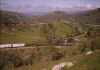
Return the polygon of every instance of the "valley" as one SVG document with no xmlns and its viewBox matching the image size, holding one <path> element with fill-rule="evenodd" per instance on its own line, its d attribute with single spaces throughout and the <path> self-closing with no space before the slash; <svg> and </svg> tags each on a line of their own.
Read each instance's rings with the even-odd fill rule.
<svg viewBox="0 0 100 70">
<path fill-rule="evenodd" d="M 15 12 L 5 11 L 0 11 L 1 15 L 0 26 L 0 45 L 5 44 L 25 44 L 25 46 L 21 47 L 22 46 L 14 47 L 5 47 L 1 48 L 0 46 L 0 66 L 1 70 L 98 70 L 100 69 L 100 44 L 100 8 L 97 8 L 97 9 L 89 11 L 86 11 L 82 13 L 72 14 L 68 14 L 62 11 L 55 11 L 50 13 L 42 14 L 44 15 L 32 16 L 23 14 Z M 59 66 L 61 66 L 61 69 L 60 68 Z M 58 64 L 58 68 L 57 66 Z M 69 68 L 68 66 L 69 64 Z M 71 64 L 71 68 L 70 66 Z"/>
</svg>

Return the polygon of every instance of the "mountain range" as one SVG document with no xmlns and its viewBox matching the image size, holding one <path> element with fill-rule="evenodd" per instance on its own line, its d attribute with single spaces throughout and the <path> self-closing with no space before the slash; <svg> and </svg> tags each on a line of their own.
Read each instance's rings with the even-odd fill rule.
<svg viewBox="0 0 100 70">
<path fill-rule="evenodd" d="M 5 11 L 0 10 L 2 11 L 0 11 L 1 17 L 1 18 L 2 23 L 10 22 L 10 24 L 13 23 L 35 23 L 46 22 L 54 20 L 54 21 L 57 20 L 67 20 L 72 21 L 72 19 L 77 20 L 74 22 L 85 23 L 100 23 L 100 8 L 90 11 L 87 11 L 75 14 L 67 14 L 66 12 L 60 11 L 56 11 L 44 14 L 36 16 L 37 15 L 28 15 L 15 12 Z M 84 18 L 84 22 L 83 20 Z"/>
</svg>

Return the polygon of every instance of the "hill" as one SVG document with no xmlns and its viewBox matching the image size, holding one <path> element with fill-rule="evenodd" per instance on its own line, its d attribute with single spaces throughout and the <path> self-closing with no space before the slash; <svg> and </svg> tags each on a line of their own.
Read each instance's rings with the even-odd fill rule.
<svg viewBox="0 0 100 70">
<path fill-rule="evenodd" d="M 88 25 L 92 26 L 92 24 L 99 24 L 100 22 L 100 12 L 99 14 L 100 9 L 95 9 L 97 10 L 87 11 L 83 13 L 69 15 L 64 12 L 60 11 L 57 11 L 49 13 L 44 15 L 36 16 L 32 16 L 21 14 L 15 12 L 1 11 L 0 12 L 2 16 L 1 20 L 0 21 L 1 22 L 0 25 L 0 42 L 1 44 L 8 43 L 33 43 L 35 40 L 35 44 L 36 42 L 40 42 L 43 38 L 43 33 L 40 28 L 41 28 L 42 24 L 39 24 L 40 23 L 56 23 L 57 28 L 56 31 L 56 35 L 58 36 L 62 36 L 66 34 L 68 34 L 72 32 L 72 27 L 69 27 L 71 26 L 65 24 L 66 21 L 66 23 L 71 22 L 71 24 L 73 20 L 73 26 L 74 25 L 78 27 L 76 28 L 80 28 L 78 29 L 82 28 L 84 30 L 88 27 L 83 24 L 90 24 Z M 94 29 L 96 31 L 99 33 L 100 33 L 100 30 L 98 30 L 98 31 Z M 78 24 L 74 24 L 74 23 L 78 23 L 77 22 L 80 24 L 76 25 Z M 99 29 L 98 25 L 96 28 L 98 27 Z M 37 23 L 37 24 L 33 24 L 36 23 Z M 94 25 L 93 28 L 95 27 Z"/>
<path fill-rule="evenodd" d="M 33 23 L 33 19 L 29 16 L 24 14 L 22 14 L 15 12 L 6 11 L 0 10 L 1 20 L 2 23 L 6 23 L 6 25 L 9 21 L 11 23 L 9 24 L 14 24 L 23 23 Z M 6 21 L 5 22 L 5 20 L 6 20 Z M 28 22 L 28 21 L 29 21 L 30 22 Z"/>
<path fill-rule="evenodd" d="M 47 14 L 38 16 L 36 19 L 37 21 L 42 22 L 57 21 L 64 20 L 69 20 L 70 21 L 71 16 L 66 13 L 67 12 L 59 11 L 53 11 L 55 12 L 51 12 Z"/>
<path fill-rule="evenodd" d="M 73 46 L 59 49 L 48 47 L 37 48 L 35 52 L 34 49 L 34 47 L 20 48 L 14 48 L 0 49 L 1 59 L 0 57 L 1 62 L 0 66 L 2 69 L 4 65 L 9 63 L 8 68 L 9 70 L 13 69 L 14 70 L 30 70 L 28 69 L 40 70 L 46 68 L 47 70 L 51 70 L 54 65 L 59 63 L 64 62 L 72 61 L 74 64 L 75 65 L 71 68 L 69 70 L 95 70 L 100 70 L 100 51 L 99 49 L 94 51 L 94 53 L 90 55 L 86 55 L 86 52 L 90 50 L 91 45 L 92 45 L 99 48 L 100 44 L 100 36 L 96 39 L 94 40 L 94 44 L 90 44 L 93 42 L 88 41 L 85 42 L 81 45 L 77 46 L 73 45 Z M 45 38 L 43 32 L 41 28 L 41 27 L 46 24 L 34 24 L 30 22 L 31 20 L 28 18 L 25 17 L 31 17 L 29 16 L 11 12 L 7 12 L 5 11 L 2 18 L 3 21 L 0 23 L 1 27 L 0 38 L 0 44 L 13 43 L 24 43 L 28 45 L 37 44 L 45 41 Z M 64 22 L 65 21 L 73 21 L 73 25 L 77 25 L 79 29 L 80 25 L 79 27 L 80 24 L 84 31 L 86 27 L 85 24 L 89 24 L 92 28 L 94 28 L 94 31 L 97 31 L 95 28 L 100 28 L 99 24 L 100 12 L 99 14 L 100 9 L 96 9 L 98 10 L 89 11 L 82 13 L 78 14 L 68 15 L 66 13 L 62 12 L 55 12 L 44 15 L 38 16 L 37 17 L 31 16 L 32 21 L 35 21 L 38 23 L 42 22 L 46 22 L 54 25 L 56 24 L 56 28 L 55 33 L 57 37 L 61 37 L 61 38 L 65 35 L 72 33 L 72 27 L 71 27 Z M 82 53 L 81 54 L 83 48 L 86 47 L 85 51 Z M 67 67 L 66 67 L 62 70 L 67 70 Z M 44 27 L 45 30 L 45 28 L 49 29 L 50 28 Z M 17 67 L 15 66 L 20 66 L 22 67 Z M 79 24 L 78 26 L 77 24 L 78 22 Z M 49 31 L 51 32 L 51 28 Z M 50 27 L 52 28 L 51 24 Z M 16 67 L 14 68 L 13 66 L 14 66 Z M 92 31 L 93 31 L 93 30 L 89 30 Z M 84 34 L 83 32 L 82 35 Z M 24 22 L 25 20 L 25 24 Z M 76 24 L 74 24 L 75 22 Z M 62 47 L 61 45 L 60 47 Z M 12 59 L 11 57 L 12 55 Z M 24 65 L 22 66 L 20 65 Z M 77 34 L 77 31 L 76 32 Z M 91 38 L 92 40 L 92 37 Z"/>
<path fill-rule="evenodd" d="M 90 31 L 91 31 L 92 34 L 97 34 L 93 36 L 97 37 L 95 36 L 98 35 L 100 36 L 100 8 L 97 9 L 88 11 L 86 11 L 81 13 L 75 14 L 72 15 L 72 19 L 73 23 L 76 23 L 72 25 L 75 27 L 76 25 L 77 29 L 80 29 L 81 27 L 82 31 L 87 31 L 85 32 Z"/>
<path fill-rule="evenodd" d="M 42 40 L 44 40 L 43 31 L 42 33 L 41 28 L 42 24 L 39 24 L 40 23 L 39 19 L 36 18 L 40 16 L 34 17 L 36 16 L 31 16 L 20 14 L 15 12 L 1 11 L 0 11 L 2 16 L 0 22 L 1 22 L 0 25 L 0 44 L 13 43 L 29 43 L 27 44 L 37 43 L 41 41 Z M 53 20 L 51 21 L 47 21 L 51 24 L 54 23 L 58 24 L 55 26 L 57 26 L 56 33 L 57 36 L 64 36 L 62 35 L 67 34 L 71 32 L 72 30 L 73 29 L 69 26 L 61 22 L 55 21 L 57 20 Z M 41 17 L 41 20 L 48 20 L 45 18 Z M 50 20 L 52 19 L 53 15 L 51 15 L 51 19 Z M 55 19 L 57 15 L 58 16 L 57 14 L 55 17 Z M 34 24 L 35 23 L 36 23 L 38 24 Z M 40 22 L 42 23 L 42 21 Z"/>
<path fill-rule="evenodd" d="M 73 15 L 76 19 L 77 22 L 85 24 L 100 24 L 100 8 L 94 10 L 83 12 L 85 13 L 81 13 Z"/>
</svg>

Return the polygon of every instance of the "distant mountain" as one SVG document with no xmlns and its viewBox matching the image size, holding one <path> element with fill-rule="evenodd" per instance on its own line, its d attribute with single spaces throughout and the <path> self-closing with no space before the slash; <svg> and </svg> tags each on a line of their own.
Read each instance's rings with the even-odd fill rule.
<svg viewBox="0 0 100 70">
<path fill-rule="evenodd" d="M 14 12 L 6 11 L 1 11 L 0 9 L 0 31 L 7 31 L 5 32 L 10 31 L 14 31 L 23 30 L 26 26 L 29 27 L 26 25 L 30 24 L 34 24 L 36 22 L 32 19 L 36 16 L 31 16 L 27 15 Z"/>
<path fill-rule="evenodd" d="M 61 11 L 56 11 L 45 14 L 40 15 L 36 16 L 25 14 L 21 14 L 14 12 L 4 11 L 0 11 L 1 17 L 2 17 L 1 20 L 2 23 L 8 23 L 9 22 L 11 24 L 26 23 L 30 24 L 28 23 L 36 23 L 45 22 L 54 21 L 58 21 L 62 20 L 66 21 L 66 20 L 80 23 L 84 23 L 89 24 L 87 23 L 94 24 L 99 24 L 100 22 L 100 8 L 98 8 L 98 9 L 90 11 L 81 12 L 81 13 L 70 14 L 70 15 L 65 12 Z"/>
<path fill-rule="evenodd" d="M 4 11 L 0 10 L 1 18 L 2 23 L 4 23 L 9 22 L 14 24 L 15 22 L 15 24 L 18 23 L 32 23 L 33 21 L 33 19 L 29 16 L 22 14 L 14 12 L 6 11 Z M 33 17 L 33 16 L 32 15 L 32 17 Z"/>
<path fill-rule="evenodd" d="M 41 15 L 36 18 L 37 21 L 42 22 L 54 21 L 58 20 L 56 21 L 65 20 L 70 20 L 71 16 L 66 13 L 67 12 L 59 11 L 55 11 L 44 15 Z"/>
<path fill-rule="evenodd" d="M 58 20 L 72 21 L 76 23 L 78 22 L 79 23 L 89 23 L 93 24 L 91 23 L 96 24 L 100 23 L 100 8 L 97 9 L 89 10 L 88 11 L 84 11 L 77 13 L 69 14 L 63 11 L 56 11 L 45 14 L 38 16 L 33 20 L 35 20 L 41 22 L 46 22 L 54 20 L 60 21 Z"/>
<path fill-rule="evenodd" d="M 100 8 L 97 9 L 89 11 L 81 12 L 83 13 L 78 13 L 73 15 L 77 22 L 85 24 L 100 24 Z"/>
<path fill-rule="evenodd" d="M 0 11 L 1 17 L 1 23 L 2 23 L 6 25 L 7 25 L 7 23 L 10 25 L 15 24 L 26 23 L 30 24 L 29 23 L 33 24 L 34 23 L 38 23 L 45 22 L 54 21 L 58 20 L 56 21 L 63 20 L 68 20 L 70 17 L 71 16 L 66 13 L 62 11 L 56 11 L 49 13 L 36 16 L 25 14 L 18 13 L 14 12 L 6 11 Z"/>
</svg>

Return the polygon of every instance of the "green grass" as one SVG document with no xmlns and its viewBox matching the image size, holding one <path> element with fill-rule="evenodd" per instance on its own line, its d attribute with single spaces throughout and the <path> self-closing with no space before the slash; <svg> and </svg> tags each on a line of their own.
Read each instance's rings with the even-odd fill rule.
<svg viewBox="0 0 100 70">
<path fill-rule="evenodd" d="M 23 29 L 22 31 L 18 31 L 10 32 L 12 31 L 8 32 L 2 32 L 0 35 L 0 42 L 1 44 L 12 43 L 25 43 L 29 42 L 27 43 L 34 41 L 40 40 L 42 37 L 42 33 L 38 28 L 34 28 L 34 27 L 30 29 Z"/>
<path fill-rule="evenodd" d="M 67 25 L 62 23 L 62 24 L 59 23 L 57 24 L 56 35 L 61 36 L 68 34 L 72 32 L 72 28 L 71 27 Z"/>
<path fill-rule="evenodd" d="M 4 44 L 13 43 L 30 43 L 31 44 L 35 41 L 39 41 L 44 40 L 44 36 L 42 35 L 44 35 L 41 29 L 33 26 L 33 27 L 26 28 L 20 31 L 12 31 L 14 32 L 8 31 L 0 33 L 0 44 Z M 70 29 L 72 28 L 64 24 L 58 23 L 57 26 L 56 34 L 57 36 L 61 36 L 69 33 L 73 30 Z"/>
<path fill-rule="evenodd" d="M 97 52 L 93 55 L 87 55 L 89 56 L 83 55 L 78 55 L 69 57 L 65 57 L 61 59 L 56 61 L 46 62 L 45 61 L 43 62 L 36 63 L 31 66 L 25 66 L 14 69 L 15 70 L 42 70 L 44 68 L 48 69 L 46 70 L 51 70 L 53 66 L 62 62 L 72 61 L 76 61 L 76 63 L 72 68 L 68 69 L 66 67 L 63 69 L 61 70 L 100 70 L 100 49 L 99 51 L 95 51 Z"/>
<path fill-rule="evenodd" d="M 61 49 L 58 51 L 63 53 L 65 50 L 65 55 L 66 53 L 65 57 L 62 58 L 58 60 L 52 61 L 42 61 L 36 62 L 31 66 L 32 65 L 27 66 L 23 66 L 18 68 L 14 68 L 13 70 L 42 70 L 44 68 L 48 69 L 46 70 L 51 70 L 53 66 L 62 62 L 63 62 L 67 61 L 65 62 L 70 61 L 79 60 L 80 56 L 78 55 L 74 55 L 76 56 L 72 55 L 72 52 L 74 52 L 70 50 L 72 49 L 73 51 L 72 47 L 69 47 L 65 49 Z M 12 68 L 8 69 L 6 70 L 12 70 L 10 69 Z M 45 53 L 44 50 L 43 52 Z M 74 47 L 74 49 L 75 49 L 75 48 Z M 42 59 L 42 58 L 41 57 L 41 59 Z"/>
<path fill-rule="evenodd" d="M 80 54 L 80 49 L 79 51 L 80 47 L 74 46 L 71 47 L 63 48 L 56 51 L 58 51 L 65 54 L 65 57 L 62 57 L 61 59 L 53 61 L 48 61 L 42 60 L 42 57 L 41 60 L 43 61 L 37 61 L 31 66 L 32 65 L 22 66 L 17 68 L 13 68 L 12 70 L 41 70 L 44 68 L 48 69 L 46 70 L 51 70 L 51 68 L 55 65 L 63 62 L 72 61 L 72 62 L 75 61 L 75 63 L 73 67 L 69 69 L 68 69 L 65 67 L 66 68 L 62 70 L 100 70 L 100 50 L 95 50 L 95 53 L 91 55 L 86 56 L 88 55 L 84 55 L 87 53 L 85 52 L 82 54 Z M 25 52 L 24 50 L 23 48 L 24 53 L 23 51 L 22 53 L 22 50 L 21 51 L 19 47 L 18 51 L 16 48 L 17 53 L 18 52 L 23 54 L 19 54 L 22 55 L 28 51 L 28 49 L 26 49 L 26 51 Z M 46 51 L 41 51 L 46 54 L 47 54 Z M 12 68 L 7 68 L 7 70 L 11 70 L 11 69 Z M 30 51 L 34 51 L 30 49 L 29 50 Z M 12 50 L 15 52 L 13 49 Z"/>
<path fill-rule="evenodd" d="M 63 69 L 62 70 L 100 70 L 100 50 L 99 51 L 96 51 L 96 53 L 92 55 L 88 55 L 88 56 L 82 56 L 82 57 L 79 57 L 79 59 L 77 60 L 77 63 L 71 69 L 68 69 L 66 67 Z M 77 57 L 78 58 L 78 57 Z"/>
<path fill-rule="evenodd" d="M 99 53 L 93 55 L 85 56 L 86 55 L 82 56 L 79 56 L 79 55 L 71 57 L 72 58 L 62 58 L 61 60 L 50 62 L 40 62 L 35 64 L 31 66 L 24 66 L 20 68 L 14 70 L 42 70 L 40 69 L 46 68 L 47 70 L 51 70 L 53 66 L 62 62 L 63 62 L 67 61 L 65 62 L 70 61 L 76 61 L 77 62 L 73 67 L 69 69 L 65 68 L 64 70 L 100 70 L 100 50 Z"/>
</svg>

